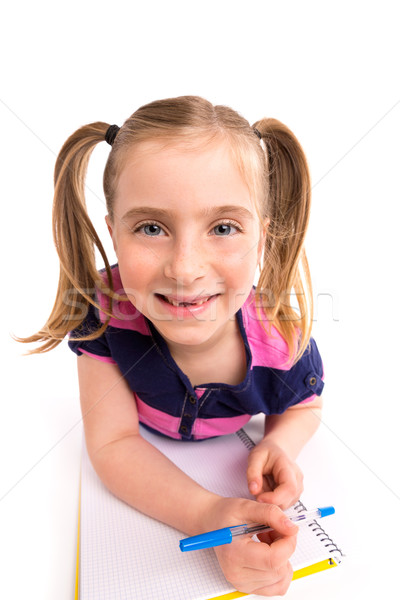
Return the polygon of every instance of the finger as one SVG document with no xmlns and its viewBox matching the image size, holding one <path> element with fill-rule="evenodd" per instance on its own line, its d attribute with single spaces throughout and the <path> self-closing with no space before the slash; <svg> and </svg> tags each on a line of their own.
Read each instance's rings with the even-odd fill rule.
<svg viewBox="0 0 400 600">
<path fill-rule="evenodd" d="M 262 479 L 262 491 L 266 492 L 273 491 L 277 486 L 274 479 L 272 475 L 267 474 L 266 476 L 265 473 Z"/>
<path fill-rule="evenodd" d="M 278 595 L 283 596 L 287 591 L 293 578 L 293 571 L 292 567 L 290 563 L 288 563 L 286 568 L 283 573 L 282 578 L 272 584 L 255 589 L 252 593 L 262 596 L 269 596 L 269 597 Z"/>
<path fill-rule="evenodd" d="M 258 538 L 260 542 L 265 543 L 269 545 L 271 545 L 273 542 L 282 537 L 282 535 L 273 530 L 269 530 L 271 531 L 264 532 L 257 534 L 257 538 Z"/>
<path fill-rule="evenodd" d="M 298 499 L 301 490 L 294 472 L 289 468 L 282 468 L 279 474 L 277 485 L 273 491 L 269 491 L 263 492 L 257 495 L 257 501 L 271 503 L 287 509 L 290 506 Z"/>
<path fill-rule="evenodd" d="M 252 591 L 258 588 L 267 587 L 267 588 L 280 582 L 286 578 L 288 574 L 292 575 L 292 568 L 289 561 L 288 561 L 279 568 L 275 570 L 269 570 L 248 568 L 244 567 L 242 572 L 243 582 L 246 580 L 250 585 L 247 584 L 248 589 Z"/>
<path fill-rule="evenodd" d="M 285 510 L 293 505 L 296 501 L 295 497 L 294 497 L 289 493 L 287 491 L 276 488 L 274 491 L 268 492 L 263 492 L 255 497 L 257 502 L 275 504 L 283 510 Z"/>
<path fill-rule="evenodd" d="M 280 485 L 286 485 L 290 486 L 295 490 L 297 487 L 297 479 L 295 470 L 290 466 L 282 466 L 278 471 L 278 472 L 273 474 L 275 482 L 277 487 Z"/>
<path fill-rule="evenodd" d="M 263 477 L 263 472 L 265 465 L 265 454 L 257 451 L 252 451 L 249 456 L 248 462 L 247 473 L 247 477 L 248 487 L 251 494 L 256 495 L 262 491 Z"/>
<path fill-rule="evenodd" d="M 286 536 L 295 534 L 298 530 L 298 528 L 277 505 L 254 502 L 249 500 L 246 504 L 246 510 L 242 514 L 247 520 L 247 522 L 260 523 L 268 525 L 279 533 Z"/>
<path fill-rule="evenodd" d="M 293 571 L 289 562 L 278 570 L 272 571 L 259 570 L 250 568 L 243 568 L 240 576 L 240 580 L 229 581 L 239 590 L 245 593 L 258 593 L 257 590 L 265 590 L 268 592 L 263 594 L 269 596 L 273 593 L 280 593 L 274 591 L 282 588 L 282 590 L 287 589 L 286 582 L 290 583 Z M 271 588 L 272 592 L 268 593 Z"/>
<path fill-rule="evenodd" d="M 297 540 L 296 536 L 287 536 L 274 540 L 271 545 L 264 543 L 251 540 L 247 543 L 246 550 L 243 556 L 243 565 L 244 567 L 267 571 L 275 571 L 283 567 L 294 553 L 296 546 Z"/>
</svg>

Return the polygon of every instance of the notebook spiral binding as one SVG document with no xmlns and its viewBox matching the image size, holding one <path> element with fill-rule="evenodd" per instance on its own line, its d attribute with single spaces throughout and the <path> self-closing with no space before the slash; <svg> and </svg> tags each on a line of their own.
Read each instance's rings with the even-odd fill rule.
<svg viewBox="0 0 400 600">
<path fill-rule="evenodd" d="M 327 534 L 325 531 L 316 520 L 314 520 L 307 524 L 312 530 L 319 539 L 333 556 L 333 558 L 337 563 L 341 563 L 344 557 L 344 553 L 342 551 L 333 541 Z M 307 510 L 303 503 L 300 500 L 294 505 L 293 509 L 298 513 L 300 513 Z"/>
<path fill-rule="evenodd" d="M 252 440 L 243 429 L 240 429 L 240 430 L 236 432 L 236 434 L 248 450 L 252 450 L 254 448 L 255 444 Z"/>
</svg>

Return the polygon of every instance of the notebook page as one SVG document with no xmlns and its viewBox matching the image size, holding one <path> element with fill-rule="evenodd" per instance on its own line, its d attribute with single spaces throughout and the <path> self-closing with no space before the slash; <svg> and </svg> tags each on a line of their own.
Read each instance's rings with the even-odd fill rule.
<svg viewBox="0 0 400 600">
<path fill-rule="evenodd" d="M 101 482 L 92 467 L 84 446 L 82 461 L 80 572 L 80 600 L 115 600 L 120 598 L 126 600 L 203 600 L 230 592 L 234 589 L 224 578 L 212 549 L 183 553 L 179 549 L 179 540 L 183 537 L 182 533 L 135 510 L 113 496 Z M 155 435 L 141 428 L 142 435 L 156 446 L 184 471 L 205 487 L 225 496 L 251 497 L 247 489 L 246 472 L 248 451 L 236 434 L 197 443 L 175 441 Z M 319 561 L 331 556 L 308 527 L 301 529 L 295 554 L 292 558 L 293 569 Z"/>
<path fill-rule="evenodd" d="M 142 428 L 141 432 L 144 437 L 161 451 L 186 473 L 204 487 L 220 495 L 253 499 L 252 495 L 248 491 L 246 474 L 248 457 L 248 450 L 237 435 L 223 436 L 199 443 L 187 442 L 156 436 Z M 324 537 L 315 522 L 300 528 L 296 551 L 290 561 L 295 570 L 333 556 L 320 540 Z M 287 512 L 289 516 L 299 514 L 294 510 L 290 508 Z M 216 457 L 221 457 L 220 463 L 216 465 Z"/>
<path fill-rule="evenodd" d="M 233 587 L 225 579 L 220 569 L 213 550 L 209 549 L 196 553 L 180 553 L 179 540 L 185 537 L 182 533 L 133 509 L 112 495 L 104 486 L 94 471 L 84 447 L 82 459 L 80 571 L 80 600 L 186 600 L 191 599 L 202 600 L 233 591 Z"/>
</svg>

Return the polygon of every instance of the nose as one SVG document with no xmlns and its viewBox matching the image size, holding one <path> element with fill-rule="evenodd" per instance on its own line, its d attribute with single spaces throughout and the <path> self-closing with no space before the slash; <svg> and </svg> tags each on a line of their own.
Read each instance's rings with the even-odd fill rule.
<svg viewBox="0 0 400 600">
<path fill-rule="evenodd" d="M 171 249 L 171 251 L 166 260 L 164 270 L 165 276 L 175 281 L 184 286 L 188 286 L 197 279 L 201 279 L 206 273 L 207 256 L 198 240 L 186 235 L 184 239 L 177 240 Z"/>
</svg>

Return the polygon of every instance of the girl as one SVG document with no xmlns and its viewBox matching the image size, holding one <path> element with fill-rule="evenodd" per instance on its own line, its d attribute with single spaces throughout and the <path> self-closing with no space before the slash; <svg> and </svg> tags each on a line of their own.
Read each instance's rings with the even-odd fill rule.
<svg viewBox="0 0 400 600">
<path fill-rule="evenodd" d="M 285 593 L 292 577 L 289 559 L 295 548 L 297 530 L 281 510 L 293 505 L 302 491 L 302 475 L 294 460 L 318 426 L 321 406 L 322 364 L 315 342 L 310 338 L 312 316 L 310 280 L 303 245 L 310 211 L 310 180 L 306 160 L 296 137 L 279 121 L 264 118 L 252 126 L 232 109 L 213 105 L 201 98 L 189 96 L 153 102 L 137 110 L 120 128 L 99 122 L 79 128 L 64 144 L 55 166 L 54 237 L 61 265 L 56 303 L 44 329 L 24 342 L 44 342 L 36 352 L 48 351 L 58 345 L 71 330 L 69 345 L 77 355 L 82 413 L 89 456 L 99 476 L 114 494 L 139 510 L 190 535 L 245 522 L 266 522 L 276 530 L 257 543 L 248 538 L 214 549 L 225 576 L 238 590 L 267 596 Z M 250 455 L 247 474 L 249 490 L 256 500 L 220 497 L 200 487 L 140 436 L 139 424 L 176 439 L 197 440 L 238 431 L 255 413 L 266 414 L 265 437 Z M 112 146 L 103 176 L 108 213 L 106 220 L 119 264 L 110 267 L 101 243 L 87 215 L 84 194 L 86 169 L 93 147 L 104 139 Z M 106 268 L 99 273 L 95 265 L 94 244 L 100 252 Z M 290 306 L 291 290 L 296 292 L 299 313 Z M 252 288 L 257 266 L 261 266 L 257 289 Z"/>
</svg>

